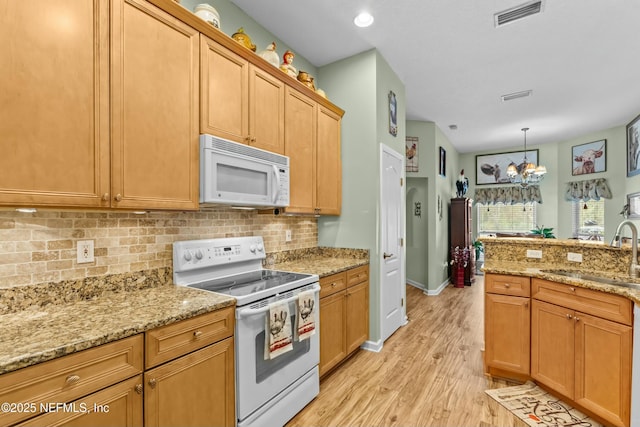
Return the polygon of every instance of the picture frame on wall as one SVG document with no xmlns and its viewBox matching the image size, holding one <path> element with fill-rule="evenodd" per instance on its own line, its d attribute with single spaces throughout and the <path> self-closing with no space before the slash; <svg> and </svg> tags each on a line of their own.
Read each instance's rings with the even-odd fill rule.
<svg viewBox="0 0 640 427">
<path fill-rule="evenodd" d="M 640 174 L 640 115 L 639 115 L 631 121 L 626 127 L 627 151 L 627 178 L 639 174 Z"/>
<path fill-rule="evenodd" d="M 406 172 L 419 172 L 419 159 L 418 155 L 419 143 L 419 138 L 417 137 L 408 136 L 404 139 L 406 140 L 405 145 L 406 158 L 405 160 L 406 168 Z"/>
<path fill-rule="evenodd" d="M 439 175 L 445 177 L 446 177 L 446 152 L 444 148 L 443 147 L 439 147 Z"/>
<path fill-rule="evenodd" d="M 627 197 L 627 206 L 626 204 L 627 212 L 627 218 L 632 219 L 640 219 L 640 191 L 635 193 L 627 194 L 626 199 Z"/>
<path fill-rule="evenodd" d="M 517 168 L 522 166 L 525 155 L 525 150 L 521 151 L 476 155 L 476 185 L 484 185 L 507 184 L 511 183 L 506 173 L 508 166 L 513 163 Z M 526 156 L 529 162 L 533 162 L 535 164 L 539 164 L 538 159 L 538 149 L 526 150 Z"/>
<path fill-rule="evenodd" d="M 398 133 L 397 118 L 397 101 L 395 93 L 391 90 L 389 93 L 389 133 L 395 137 Z"/>
<path fill-rule="evenodd" d="M 584 144 L 577 145 L 572 147 L 572 176 L 602 172 L 606 171 L 606 139 L 600 140 Z"/>
</svg>

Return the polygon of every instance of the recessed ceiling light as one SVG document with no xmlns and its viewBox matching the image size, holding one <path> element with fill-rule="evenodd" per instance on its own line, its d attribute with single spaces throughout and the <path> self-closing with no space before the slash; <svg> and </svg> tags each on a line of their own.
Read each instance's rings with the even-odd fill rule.
<svg viewBox="0 0 640 427">
<path fill-rule="evenodd" d="M 374 19 L 372 15 L 366 12 L 362 12 L 354 18 L 354 24 L 359 27 L 366 27 L 371 26 L 374 21 Z"/>
</svg>

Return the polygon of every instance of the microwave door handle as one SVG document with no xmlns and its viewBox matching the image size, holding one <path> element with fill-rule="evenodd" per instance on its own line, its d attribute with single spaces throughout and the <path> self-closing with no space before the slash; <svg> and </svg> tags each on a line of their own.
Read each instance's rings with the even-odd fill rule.
<svg viewBox="0 0 640 427">
<path fill-rule="evenodd" d="M 280 192 L 280 184 L 281 182 L 278 170 L 278 168 L 276 165 L 272 165 L 275 178 L 275 181 L 276 189 L 272 203 L 276 203 L 278 199 Z"/>
</svg>

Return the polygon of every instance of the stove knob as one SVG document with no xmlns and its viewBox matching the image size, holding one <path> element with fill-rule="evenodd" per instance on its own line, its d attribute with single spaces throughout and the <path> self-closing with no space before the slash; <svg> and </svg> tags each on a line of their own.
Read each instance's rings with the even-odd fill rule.
<svg viewBox="0 0 640 427">
<path fill-rule="evenodd" d="M 260 252 L 263 252 L 264 248 L 263 244 L 259 243 L 257 246 L 257 250 Z"/>
<path fill-rule="evenodd" d="M 253 243 L 251 246 L 250 244 L 250 252 L 255 253 L 256 251 L 256 247 Z"/>
<path fill-rule="evenodd" d="M 203 254 L 201 250 L 199 248 L 195 254 L 195 256 L 197 260 L 201 260 L 203 258 Z"/>
<path fill-rule="evenodd" d="M 184 255 L 184 259 L 188 262 L 191 261 L 192 257 L 192 255 L 191 251 L 185 251 Z"/>
</svg>

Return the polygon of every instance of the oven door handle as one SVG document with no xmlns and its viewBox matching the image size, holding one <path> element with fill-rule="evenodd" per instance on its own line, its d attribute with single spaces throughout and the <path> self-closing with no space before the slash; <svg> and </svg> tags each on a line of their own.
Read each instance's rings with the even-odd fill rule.
<svg viewBox="0 0 640 427">
<path fill-rule="evenodd" d="M 268 312 L 269 310 L 269 305 L 259 308 L 245 307 L 236 309 L 236 319 L 240 319 L 249 317 Z M 298 299 L 298 294 L 289 298 L 282 300 L 277 301 L 278 304 L 294 302 Z M 315 293 L 319 292 L 321 288 L 319 284 L 315 284 L 310 290 L 314 291 Z"/>
</svg>

